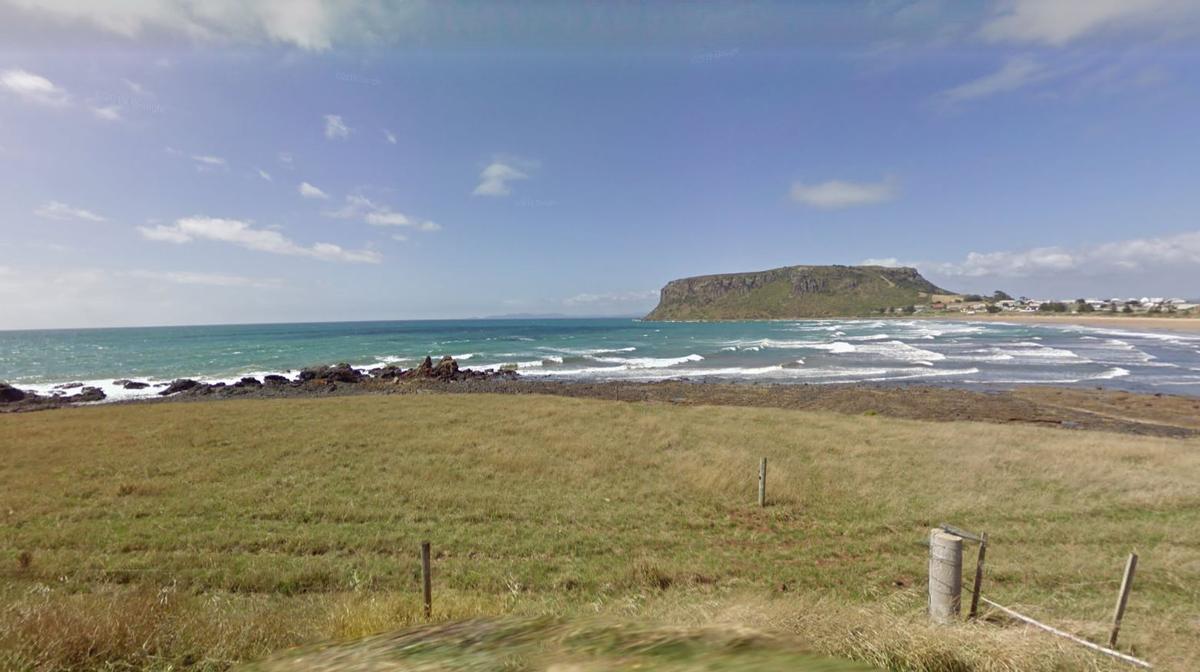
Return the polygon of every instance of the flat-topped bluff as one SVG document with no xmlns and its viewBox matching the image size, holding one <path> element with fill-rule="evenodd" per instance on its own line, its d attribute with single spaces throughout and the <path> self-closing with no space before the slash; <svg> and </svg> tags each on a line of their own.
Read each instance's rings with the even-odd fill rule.
<svg viewBox="0 0 1200 672">
<path fill-rule="evenodd" d="M 665 320 L 780 319 L 869 315 L 931 302 L 933 295 L 950 294 L 922 277 L 916 269 L 911 267 L 833 266 L 789 266 L 765 271 L 699 276 L 674 280 L 662 288 L 659 305 L 644 319 Z"/>
</svg>

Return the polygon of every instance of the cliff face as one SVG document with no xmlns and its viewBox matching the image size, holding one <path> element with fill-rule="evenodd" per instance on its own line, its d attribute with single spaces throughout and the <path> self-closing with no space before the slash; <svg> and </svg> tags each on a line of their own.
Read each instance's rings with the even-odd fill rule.
<svg viewBox="0 0 1200 672">
<path fill-rule="evenodd" d="M 881 309 L 902 307 L 930 302 L 931 295 L 948 293 L 924 279 L 916 269 L 906 267 L 852 266 L 791 266 L 758 272 L 700 276 L 670 281 L 661 291 L 659 304 L 645 319 L 654 320 L 756 319 L 855 316 L 878 314 Z"/>
</svg>

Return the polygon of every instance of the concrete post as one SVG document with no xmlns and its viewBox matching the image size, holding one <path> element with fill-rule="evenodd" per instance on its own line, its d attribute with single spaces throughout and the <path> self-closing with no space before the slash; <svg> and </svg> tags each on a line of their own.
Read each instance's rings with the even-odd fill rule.
<svg viewBox="0 0 1200 672">
<path fill-rule="evenodd" d="M 958 619 L 961 607 L 962 569 L 962 538 L 948 533 L 936 527 L 930 534 L 929 586 L 929 614 L 932 621 L 942 624 L 953 623 Z"/>
</svg>

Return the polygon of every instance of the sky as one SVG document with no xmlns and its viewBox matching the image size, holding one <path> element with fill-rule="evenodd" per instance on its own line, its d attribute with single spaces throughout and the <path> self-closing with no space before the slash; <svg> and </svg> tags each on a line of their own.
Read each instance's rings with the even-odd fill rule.
<svg viewBox="0 0 1200 672">
<path fill-rule="evenodd" d="M 677 277 L 808 264 L 910 265 L 951 291 L 1055 297 L 1200 296 L 1200 4 L 1186 0 L 1071 0 L 635 3 L 150 0 L 0 0 L 0 329 L 470 317 L 506 314 L 635 315 L 652 309 L 661 286 Z"/>
</svg>

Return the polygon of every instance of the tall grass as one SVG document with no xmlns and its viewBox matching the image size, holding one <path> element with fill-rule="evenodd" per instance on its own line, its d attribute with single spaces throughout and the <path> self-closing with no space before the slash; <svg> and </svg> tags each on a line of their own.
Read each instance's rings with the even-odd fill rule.
<svg viewBox="0 0 1200 672">
<path fill-rule="evenodd" d="M 1200 668 L 1200 550 L 1191 539 L 1200 522 L 1200 442 L 991 425 L 932 423 L 766 409 L 685 407 L 543 397 L 415 395 L 115 406 L 0 417 L 0 669 L 218 669 L 292 645 L 359 636 L 420 623 L 418 543 L 434 543 L 435 620 L 504 615 L 592 617 L 697 625 L 711 619 L 784 633 L 817 650 L 900 670 L 1102 669 L 1107 663 L 1005 622 L 933 629 L 922 619 L 926 529 L 942 521 L 990 532 L 986 594 L 1092 638 L 1102 639 L 1126 552 L 1136 547 L 1142 558 L 1121 645 L 1170 669 Z M 755 506 L 757 461 L 769 457 L 768 508 Z"/>
</svg>

